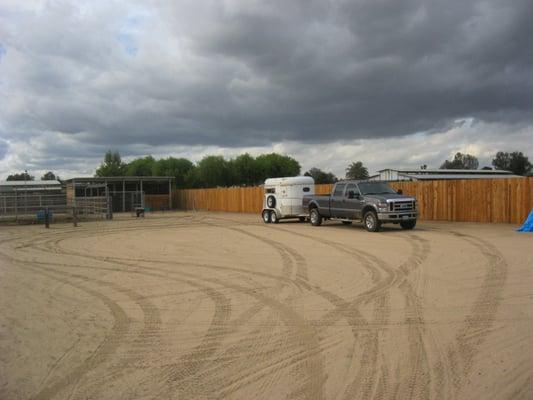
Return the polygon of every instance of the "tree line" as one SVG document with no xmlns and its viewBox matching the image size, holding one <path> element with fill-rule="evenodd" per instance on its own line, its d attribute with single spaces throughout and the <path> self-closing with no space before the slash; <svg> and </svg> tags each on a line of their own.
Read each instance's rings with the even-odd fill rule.
<svg viewBox="0 0 533 400">
<path fill-rule="evenodd" d="M 204 157 L 196 164 L 187 159 L 170 157 L 156 160 L 152 155 L 135 159 L 128 163 L 122 161 L 120 154 L 116 151 L 108 151 L 95 175 L 100 177 L 111 176 L 173 176 L 177 187 L 201 188 L 225 186 L 252 186 L 263 183 L 265 179 L 272 177 L 291 176 L 299 175 L 301 170 L 299 162 L 292 157 L 273 153 L 261 155 L 254 157 L 247 153 L 228 160 L 221 156 L 212 155 Z"/>
<path fill-rule="evenodd" d="M 151 156 L 137 158 L 129 162 L 124 162 L 118 151 L 107 151 L 102 163 L 96 170 L 95 176 L 99 177 L 114 176 L 169 176 L 174 177 L 176 186 L 180 188 L 196 188 L 238 186 L 251 186 L 262 184 L 266 178 L 301 175 L 301 167 L 298 161 L 292 157 L 275 153 L 263 154 L 256 157 L 246 153 L 231 159 L 213 155 L 206 156 L 196 163 L 184 158 L 178 158 L 172 157 L 157 159 Z M 510 171 L 517 175 L 525 176 L 532 173 L 533 166 L 526 155 L 519 151 L 505 152 L 499 151 L 492 160 L 492 167 L 485 166 L 481 169 L 493 169 Z M 478 169 L 479 161 L 475 156 L 458 152 L 452 160 L 446 160 L 441 164 L 440 169 Z M 369 175 L 368 170 L 360 160 L 352 163 L 345 170 L 345 179 L 367 179 Z M 316 184 L 335 183 L 339 178 L 332 173 L 313 167 L 303 174 L 313 177 Z M 8 181 L 35 180 L 27 171 L 7 176 Z M 45 180 L 60 180 L 58 176 L 51 171 L 47 171 L 40 179 Z M 427 165 L 422 165 L 420 169 L 427 169 Z"/>
<path fill-rule="evenodd" d="M 6 180 L 9 181 L 32 181 L 36 178 L 35 177 L 31 175 L 26 171 L 25 172 L 12 174 L 8 176 Z M 60 180 L 59 176 L 55 175 L 52 171 L 48 171 L 39 179 L 44 180 Z"/>
<path fill-rule="evenodd" d="M 501 151 L 496 153 L 496 154 L 492 161 L 492 166 L 497 170 L 501 170 L 510 171 L 516 175 L 525 176 L 529 175 L 532 172 L 533 166 L 529 161 L 528 157 L 521 152 L 517 151 L 511 152 L 503 152 Z M 474 170 L 479 168 L 479 161 L 475 156 L 459 152 L 454 155 L 453 160 L 445 160 L 439 169 L 461 169 Z M 492 170 L 493 168 L 485 165 L 482 170 Z"/>
</svg>

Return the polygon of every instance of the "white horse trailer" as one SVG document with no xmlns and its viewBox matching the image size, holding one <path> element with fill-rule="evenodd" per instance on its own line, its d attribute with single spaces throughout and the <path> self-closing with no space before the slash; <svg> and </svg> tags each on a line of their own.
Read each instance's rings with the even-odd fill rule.
<svg viewBox="0 0 533 400">
<path fill-rule="evenodd" d="M 304 195 L 311 195 L 315 193 L 314 180 L 312 177 L 302 176 L 293 177 L 271 178 L 266 180 L 264 186 L 264 195 L 262 215 L 264 223 L 277 223 L 280 219 L 297 218 L 302 222 L 306 220 L 307 214 L 303 212 L 302 201 Z"/>
</svg>

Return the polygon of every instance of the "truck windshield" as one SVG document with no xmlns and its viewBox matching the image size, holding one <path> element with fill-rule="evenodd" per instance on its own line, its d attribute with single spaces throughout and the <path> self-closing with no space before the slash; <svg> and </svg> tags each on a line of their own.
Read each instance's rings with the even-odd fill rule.
<svg viewBox="0 0 533 400">
<path fill-rule="evenodd" d="M 358 184 L 360 190 L 363 195 L 376 194 L 392 194 L 396 193 L 388 184 L 380 182 L 363 182 Z"/>
</svg>

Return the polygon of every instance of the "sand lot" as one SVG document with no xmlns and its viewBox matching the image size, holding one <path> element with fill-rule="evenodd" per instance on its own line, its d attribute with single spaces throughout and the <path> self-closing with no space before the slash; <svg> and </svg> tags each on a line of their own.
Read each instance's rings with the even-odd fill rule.
<svg viewBox="0 0 533 400">
<path fill-rule="evenodd" d="M 533 399 L 533 235 L 514 233 L 514 226 L 454 223 L 420 223 L 414 231 L 404 231 L 392 226 L 379 233 L 367 233 L 360 225 L 346 226 L 331 222 L 319 227 L 298 223 L 263 224 L 258 216 L 221 213 L 166 213 L 135 220 L 127 216 L 108 222 L 84 222 L 77 228 L 59 223 L 46 230 L 41 226 L 0 226 L 0 399 L 412 399 Z"/>
</svg>

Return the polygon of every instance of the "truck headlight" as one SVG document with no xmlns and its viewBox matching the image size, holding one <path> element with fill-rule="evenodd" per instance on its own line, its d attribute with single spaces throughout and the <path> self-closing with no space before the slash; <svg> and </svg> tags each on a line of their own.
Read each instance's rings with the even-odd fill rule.
<svg viewBox="0 0 533 400">
<path fill-rule="evenodd" d="M 388 211 L 388 207 L 387 203 L 378 203 L 378 205 L 377 206 L 379 211 Z"/>
</svg>

